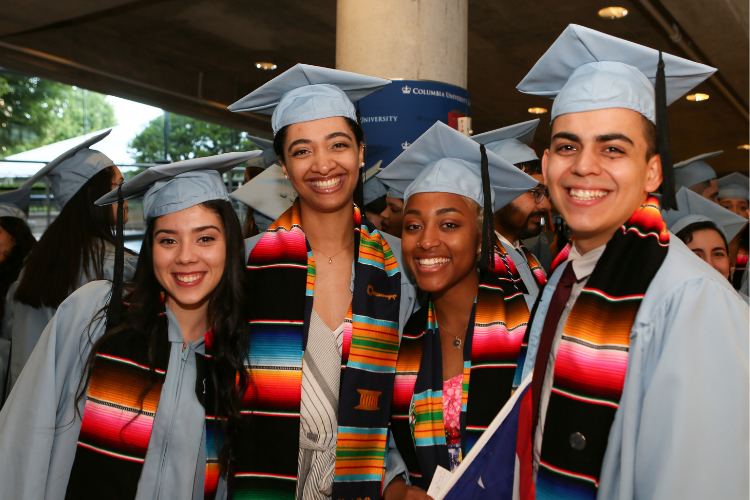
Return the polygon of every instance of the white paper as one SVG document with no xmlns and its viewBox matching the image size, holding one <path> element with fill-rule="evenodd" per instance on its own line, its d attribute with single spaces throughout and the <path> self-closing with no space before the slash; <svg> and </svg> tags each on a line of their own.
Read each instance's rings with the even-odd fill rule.
<svg viewBox="0 0 750 500">
<path fill-rule="evenodd" d="M 438 495 L 445 484 L 447 484 L 451 477 L 451 472 L 442 467 L 438 465 L 436 469 L 432 480 L 429 488 L 427 492 L 427 495 L 433 498 L 437 498 Z"/>
</svg>

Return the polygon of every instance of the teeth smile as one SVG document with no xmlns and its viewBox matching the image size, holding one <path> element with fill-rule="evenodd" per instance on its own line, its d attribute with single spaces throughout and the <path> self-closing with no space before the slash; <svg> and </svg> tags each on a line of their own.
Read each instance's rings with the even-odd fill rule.
<svg viewBox="0 0 750 500">
<path fill-rule="evenodd" d="M 326 180 L 322 181 L 313 181 L 312 184 L 315 187 L 319 189 L 327 189 L 335 187 L 339 185 L 342 179 L 340 176 L 338 176 L 331 179 Z"/>
<path fill-rule="evenodd" d="M 205 275 L 205 272 L 200 273 L 187 275 L 174 274 L 175 278 L 179 281 L 187 283 L 191 283 L 196 281 L 201 278 Z"/>
<path fill-rule="evenodd" d="M 577 189 L 571 188 L 569 191 L 570 196 L 575 199 L 580 200 L 592 200 L 601 198 L 607 195 L 609 191 L 603 190 L 591 190 Z"/>
<path fill-rule="evenodd" d="M 425 267 L 435 267 L 441 265 L 450 261 L 450 259 L 446 258 L 430 258 L 426 259 L 419 259 L 418 261 L 420 266 Z"/>
</svg>

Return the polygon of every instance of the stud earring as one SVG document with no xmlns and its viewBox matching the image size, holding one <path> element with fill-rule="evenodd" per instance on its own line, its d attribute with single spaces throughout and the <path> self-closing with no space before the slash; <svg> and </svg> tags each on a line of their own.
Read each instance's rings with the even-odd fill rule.
<svg viewBox="0 0 750 500">
<path fill-rule="evenodd" d="M 417 247 L 420 248 L 421 248 L 421 245 L 418 241 L 417 243 Z"/>
<path fill-rule="evenodd" d="M 285 172 L 284 177 L 287 181 L 289 178 L 287 174 Z"/>
<path fill-rule="evenodd" d="M 365 166 L 365 162 L 362 162 L 360 165 L 361 168 L 364 168 Z"/>
</svg>

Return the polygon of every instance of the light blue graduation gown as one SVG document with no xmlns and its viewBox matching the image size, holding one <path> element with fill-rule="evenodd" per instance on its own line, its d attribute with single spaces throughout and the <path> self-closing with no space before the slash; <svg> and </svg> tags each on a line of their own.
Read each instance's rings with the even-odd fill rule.
<svg viewBox="0 0 750 500">
<path fill-rule="evenodd" d="M 36 309 L 12 299 L 19 285 L 18 280 L 9 289 L 6 299 L 2 330 L 0 334 L 9 344 L 8 348 L 10 356 L 4 354 L 0 345 L 0 380 L 7 381 L 3 387 L 0 383 L 0 403 L 10 391 L 20 375 L 43 331 L 55 313 L 55 308 L 44 307 Z M 103 264 L 104 278 L 111 281 L 114 276 L 114 268 L 115 248 L 110 244 L 105 242 L 105 256 Z M 134 275 L 138 257 L 126 254 L 124 264 L 124 281 L 130 281 Z M 97 275 L 91 264 L 87 273 L 81 271 L 76 288 L 80 288 Z M 3 370 L 3 366 L 7 366 L 8 374 Z"/>
<path fill-rule="evenodd" d="M 748 498 L 748 435 L 749 409 L 748 334 L 749 316 L 748 307 L 728 282 L 706 263 L 696 257 L 679 239 L 672 237 L 667 257 L 649 286 L 632 327 L 628 366 L 621 399 L 610 433 L 600 478 L 599 499 L 627 499 L 678 498 L 682 500 L 717 498 L 735 499 Z M 552 275 L 542 294 L 530 335 L 527 357 L 523 369 L 523 378 L 533 370 L 545 314 L 564 267 L 560 266 Z"/>
<path fill-rule="evenodd" d="M 103 320 L 90 321 L 107 304 L 111 293 L 111 283 L 107 281 L 94 281 L 80 288 L 63 302 L 46 328 L 0 414 L 0 449 L 4 458 L 0 468 L 0 500 L 63 500 L 75 455 L 81 423 L 75 412 L 77 390 L 82 373 L 83 360 L 87 358 L 91 344 L 103 334 L 106 328 Z M 197 370 L 196 352 L 204 353 L 204 340 L 189 344 L 183 353 L 183 340 L 179 325 L 171 311 L 167 307 L 168 339 L 171 344 L 169 361 L 137 494 L 136 500 L 171 499 L 202 499 L 205 476 L 205 412 L 195 393 Z M 83 413 L 85 401 L 80 401 L 79 410 Z"/>
</svg>

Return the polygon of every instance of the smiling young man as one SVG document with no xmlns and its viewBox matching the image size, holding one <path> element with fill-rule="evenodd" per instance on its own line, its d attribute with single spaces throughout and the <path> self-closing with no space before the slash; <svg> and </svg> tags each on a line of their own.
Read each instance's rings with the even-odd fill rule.
<svg viewBox="0 0 750 500">
<path fill-rule="evenodd" d="M 659 211 L 660 200 L 650 194 L 661 187 L 664 207 L 676 208 L 666 124 L 666 106 L 712 74 L 714 69 L 666 54 L 660 52 L 571 24 L 517 87 L 522 92 L 553 97 L 551 143 L 542 160 L 545 179 L 555 204 L 573 232 L 573 242 L 556 259 L 528 330 L 528 350 L 521 376 L 532 373 L 534 465 L 538 498 L 748 498 L 748 309 L 728 283 L 711 268 L 696 261 L 690 249 L 668 233 Z"/>
<path fill-rule="evenodd" d="M 546 275 L 538 259 L 522 244 L 521 240 L 536 237 L 542 232 L 551 207 L 547 191 L 543 181 L 541 163 L 531 147 L 536 129 L 540 121 L 536 119 L 473 136 L 473 140 L 481 144 L 518 168 L 538 182 L 539 184 L 503 207 L 494 214 L 494 227 L 502 248 L 501 258 L 506 267 L 508 276 L 525 295 L 530 310 L 541 288 L 546 282 Z"/>
</svg>

